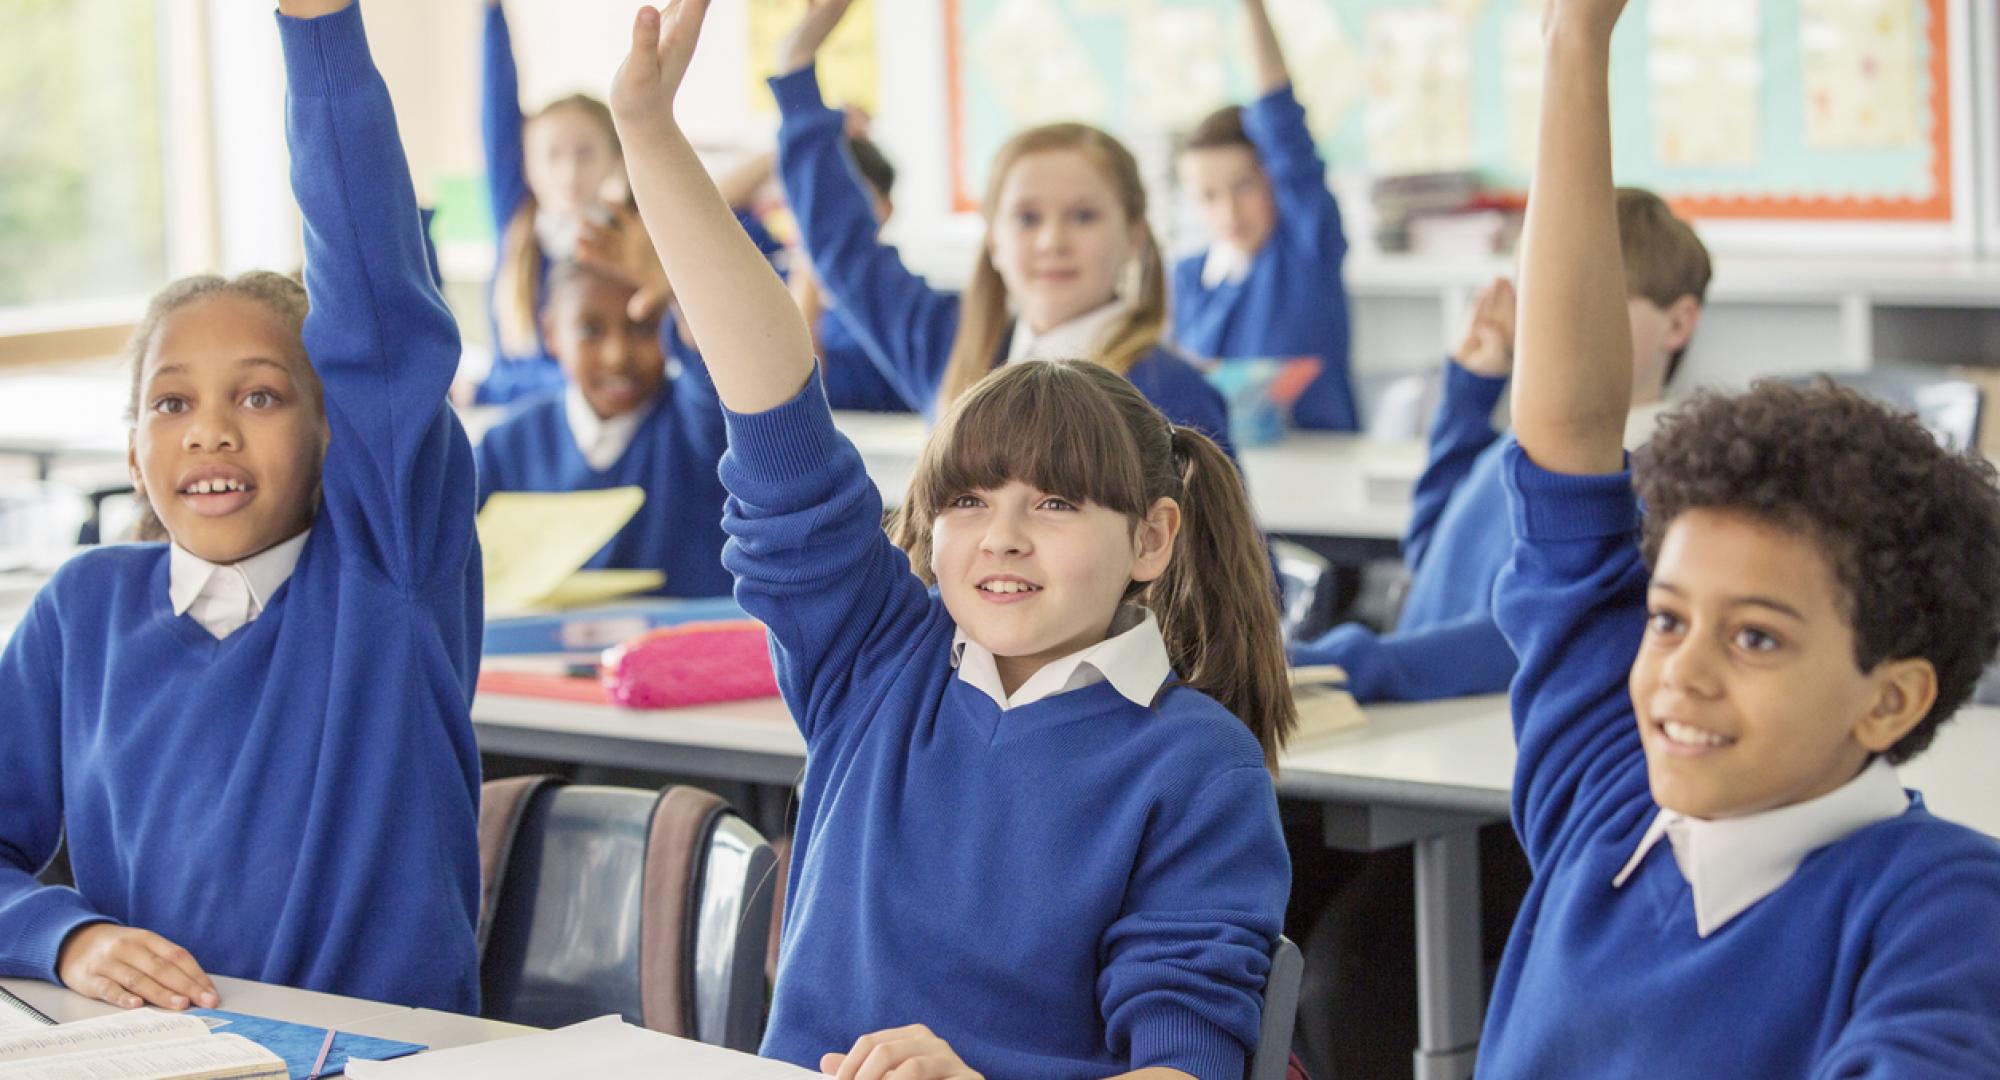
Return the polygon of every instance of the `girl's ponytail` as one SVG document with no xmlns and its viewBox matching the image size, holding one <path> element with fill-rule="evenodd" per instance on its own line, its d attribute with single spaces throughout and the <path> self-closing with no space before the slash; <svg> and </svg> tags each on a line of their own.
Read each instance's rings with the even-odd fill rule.
<svg viewBox="0 0 2000 1080">
<path fill-rule="evenodd" d="M 1276 773 L 1278 752 L 1297 726 L 1282 640 L 1275 581 L 1265 539 L 1254 524 L 1237 468 L 1213 441 L 1195 429 L 1171 426 L 1172 459 L 1180 477 L 1181 530 L 1175 554 L 1164 574 L 1147 588 L 1143 600 L 1158 618 L 1173 666 L 1187 684 L 1217 700 L 1246 723 L 1264 748 L 1268 767 Z"/>
</svg>

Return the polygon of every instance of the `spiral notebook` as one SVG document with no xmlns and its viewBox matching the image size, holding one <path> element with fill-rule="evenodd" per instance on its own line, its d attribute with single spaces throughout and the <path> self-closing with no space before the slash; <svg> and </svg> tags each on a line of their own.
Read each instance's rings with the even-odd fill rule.
<svg viewBox="0 0 2000 1080">
<path fill-rule="evenodd" d="M 0 986 L 0 1033 L 35 1030 L 53 1025 L 57 1022 L 4 988 Z"/>
</svg>

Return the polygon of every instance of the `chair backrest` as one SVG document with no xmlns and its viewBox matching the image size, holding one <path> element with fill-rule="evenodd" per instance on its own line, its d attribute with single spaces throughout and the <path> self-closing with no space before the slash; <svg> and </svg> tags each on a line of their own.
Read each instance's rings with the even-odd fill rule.
<svg viewBox="0 0 2000 1080">
<path fill-rule="evenodd" d="M 1977 448 L 1983 413 L 1983 396 L 1975 382 L 1947 376 L 1907 371 L 1867 371 L 1784 377 L 1781 381 L 1793 385 L 1811 385 L 1824 378 L 1916 415 L 1917 419 L 1944 447 L 1960 451 Z"/>
<path fill-rule="evenodd" d="M 1263 1008 L 1258 1045 L 1246 1068 L 1246 1080 L 1284 1080 L 1292 1054 L 1292 1042 L 1303 970 L 1303 957 L 1297 945 L 1281 934 L 1274 949 L 1263 997 Z"/>
<path fill-rule="evenodd" d="M 764 991 L 764 957 L 770 917 L 768 889 L 759 889 L 773 869 L 772 854 L 760 835 L 714 795 L 693 788 L 671 787 L 663 791 L 550 783 L 543 777 L 489 782 L 481 810 L 482 873 L 487 887 L 481 923 L 482 986 L 486 1016 L 545 1027 L 559 1026 L 611 1012 L 650 1029 L 752 1052 L 761 1036 Z"/>
<path fill-rule="evenodd" d="M 1441 400 L 1443 384 L 1441 369 L 1434 366 L 1417 370 L 1364 373 L 1356 377 L 1361 399 L 1362 430 L 1369 436 L 1380 439 L 1415 439 L 1424 437 Z"/>
<path fill-rule="evenodd" d="M 1281 628 L 1287 641 L 1299 640 L 1312 636 L 1324 624 L 1330 622 L 1334 599 L 1331 564 L 1329 560 L 1301 544 L 1285 540 L 1271 540 L 1270 547 L 1275 561 L 1280 591 Z"/>
</svg>

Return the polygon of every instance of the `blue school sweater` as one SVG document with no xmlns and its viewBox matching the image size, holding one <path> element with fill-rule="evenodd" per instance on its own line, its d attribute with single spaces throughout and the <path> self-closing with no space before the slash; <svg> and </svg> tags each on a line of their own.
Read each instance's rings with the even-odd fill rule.
<svg viewBox="0 0 2000 1080">
<path fill-rule="evenodd" d="M 844 142 L 842 114 L 823 103 L 813 67 L 769 80 L 782 115 L 778 146 L 778 172 L 813 266 L 852 331 L 898 394 L 932 417 L 960 318 L 960 295 L 933 289 L 905 267 L 895 250 L 882 243 L 864 185 L 851 164 Z M 1203 431 L 1231 453 L 1225 400 L 1178 351 L 1162 344 L 1132 366 L 1127 378 L 1173 422 Z"/>
<path fill-rule="evenodd" d="M 1626 681 L 1646 624 L 1647 571 L 1638 552 L 1639 511 L 1629 475 L 1561 476 L 1541 470 L 1515 445 L 1502 464 L 1513 501 L 1516 556 L 1495 589 L 1497 619 L 1522 660 L 1511 698 L 1519 755 L 1513 790 L 1513 818 L 1535 873 L 1495 984 L 1480 1049 L 1480 1072 L 1497 1077 L 1699 1076 L 1790 1077 L 1991 1077 L 2000 1065 L 2000 844 L 1931 815 L 1916 792 L 1903 815 L 1864 827 L 1808 855 L 1790 881 L 1703 940 L 1697 933 L 1691 894 L 1667 843 L 1656 845 L 1622 889 L 1611 886 L 1656 814 Z"/>
<path fill-rule="evenodd" d="M 166 544 L 96 548 L 69 562 L 38 595 L 0 661 L 0 975 L 55 979 L 59 945 L 73 928 L 106 920 L 154 931 L 186 947 L 208 972 L 410 1005 L 472 1013 L 479 1005 L 474 932 L 481 886 L 476 839 L 480 768 L 468 711 L 481 641 L 481 568 L 473 527 L 471 448 L 445 400 L 458 358 L 457 330 L 425 267 L 417 210 L 387 91 L 372 65 L 357 8 L 309 21 L 279 18 L 289 89 L 286 106 L 293 186 L 306 223 L 307 353 L 323 381 L 331 439 L 323 465 L 321 506 L 294 572 L 257 619 L 220 641 L 169 604 Z M 39 887 L 33 879 L 66 836 L 77 888 Z"/>
<path fill-rule="evenodd" d="M 1447 358 L 1442 401 L 1430 429 L 1428 462 L 1414 492 L 1412 520 L 1402 546 L 1412 582 L 1394 632 L 1379 635 L 1358 623 L 1338 626 L 1316 641 L 1290 647 L 1293 664 L 1339 664 L 1347 670 L 1351 690 L 1361 702 L 1425 700 L 1503 691 L 1515 671 L 1515 656 L 1492 618 L 1492 585 L 1513 552 L 1501 466 L 1506 443 L 1492 424 L 1492 415 L 1507 381 L 1474 375 Z"/>
<path fill-rule="evenodd" d="M 956 676 L 950 662 L 954 623 L 879 527 L 881 501 L 853 446 L 834 429 L 816 377 L 791 402 L 759 415 L 728 414 L 730 445 L 721 470 L 729 491 L 726 558 L 742 606 L 770 628 L 779 686 L 808 746 L 773 1007 L 762 1053 L 810 1068 L 869 1031 L 925 1023 L 980 1072 L 1021 1080 L 1101 1076 L 1147 1065 L 1173 1066 L 1199 1077 L 1239 1077 L 1258 1032 L 1261 989 L 1286 902 L 1290 873 L 1262 751 L 1244 724 L 1199 691 L 1169 685 L 1150 709 L 1133 704 L 1105 682 L 1006 711 Z"/>
<path fill-rule="evenodd" d="M 919 403 L 906 402 L 877 368 L 859 339 L 848 326 L 838 309 L 826 309 L 821 312 L 817 328 L 821 362 L 828 399 L 832 408 L 878 412 L 919 412 Z"/>
<path fill-rule="evenodd" d="M 494 355 L 492 369 L 478 389 L 477 403 L 502 406 L 563 384 L 561 369 L 538 337 L 534 349 L 516 355 L 504 351 L 497 321 L 498 297 L 492 294 L 506 257 L 505 240 L 510 223 L 530 195 L 525 173 L 523 132 L 524 120 L 519 100 L 518 77 L 503 3 L 486 6 L 482 62 L 481 127 L 485 155 L 489 209 L 492 217 L 496 250 L 495 274 L 489 288 L 489 324 Z M 545 256 L 537 269 L 538 280 L 545 280 L 550 264 Z"/>
<path fill-rule="evenodd" d="M 723 489 L 716 469 L 726 443 L 719 403 L 699 354 L 681 343 L 670 319 L 660 331 L 679 370 L 665 385 L 625 452 L 608 468 L 599 472 L 584 459 L 567 419 L 562 390 L 547 391 L 523 404 L 485 435 L 477 450 L 479 504 L 496 491 L 558 492 L 639 486 L 647 500 L 634 517 L 586 564 L 586 568 L 659 569 L 667 574 L 662 596 L 705 597 L 728 595 L 732 580 L 721 563 Z"/>
<path fill-rule="evenodd" d="M 1349 315 L 1341 269 L 1347 247 L 1337 203 L 1326 185 L 1326 167 L 1314 146 L 1303 112 L 1289 85 L 1262 96 L 1243 111 L 1244 126 L 1273 189 L 1277 221 L 1271 237 L 1254 256 L 1242 280 L 1206 287 L 1201 274 L 1207 250 L 1180 260 L 1172 270 L 1173 341 L 1197 356 L 1223 359 L 1308 356 L 1319 358 L 1323 369 L 1295 403 L 1294 422 L 1302 428 L 1357 430 L 1358 420 L 1348 373 Z"/>
</svg>

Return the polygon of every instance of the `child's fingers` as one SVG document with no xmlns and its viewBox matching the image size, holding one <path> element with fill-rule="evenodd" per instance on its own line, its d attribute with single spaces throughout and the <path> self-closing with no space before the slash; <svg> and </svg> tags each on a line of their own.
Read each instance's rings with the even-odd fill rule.
<svg viewBox="0 0 2000 1080">
<path fill-rule="evenodd" d="M 101 969 L 105 976 L 148 1004 L 174 1010 L 186 1009 L 191 999 L 176 989 L 165 984 L 135 963 L 120 959 L 108 960 Z"/>
<path fill-rule="evenodd" d="M 79 989 L 95 999 L 120 1008 L 132 1009 L 140 1007 L 144 1002 L 140 997 L 107 974 L 98 974 L 89 978 L 84 987 Z"/>
<path fill-rule="evenodd" d="M 655 55 L 660 39 L 661 12 L 650 5 L 642 5 L 635 15 L 632 46 L 628 61 L 642 57 L 650 58 Z"/>
<path fill-rule="evenodd" d="M 820 1070 L 824 1075 L 833 1076 L 839 1072 L 847 1055 L 839 1053 L 828 1053 L 822 1055 L 820 1062 Z"/>
<path fill-rule="evenodd" d="M 185 980 L 173 984 L 182 987 L 191 999 L 204 1007 L 212 1008 L 219 1004 L 219 995 L 212 980 L 205 972 L 188 949 L 156 934 L 149 934 L 144 943 L 160 961 Z"/>
</svg>

